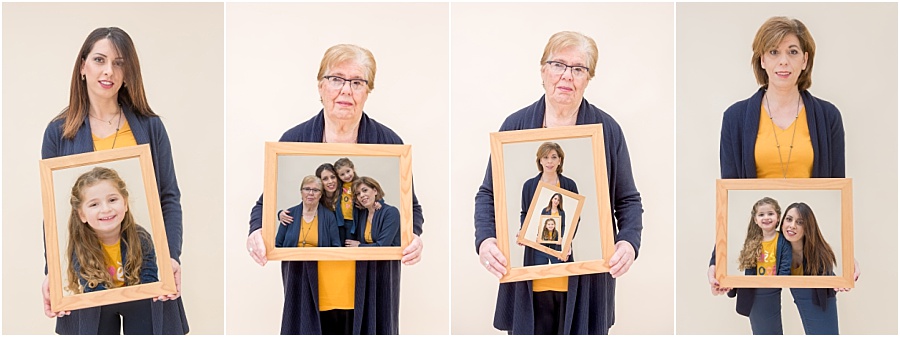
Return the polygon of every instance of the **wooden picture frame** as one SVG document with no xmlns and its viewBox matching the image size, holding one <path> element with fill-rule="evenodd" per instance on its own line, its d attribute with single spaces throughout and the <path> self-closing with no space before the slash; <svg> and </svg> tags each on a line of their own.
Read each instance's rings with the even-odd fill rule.
<svg viewBox="0 0 900 337">
<path fill-rule="evenodd" d="M 55 312 L 66 311 L 156 297 L 177 293 L 157 186 L 149 144 L 59 157 L 41 160 L 40 166 L 46 252 L 51 310 Z M 75 179 L 82 173 L 86 172 L 97 166 L 108 167 L 121 167 L 117 171 L 129 190 L 129 209 L 133 214 L 143 212 L 142 218 L 148 218 L 157 263 L 159 282 L 148 283 L 78 294 L 66 295 L 63 282 L 63 265 L 68 266 L 69 260 L 63 260 L 61 254 L 66 252 L 67 240 L 59 238 L 60 234 L 68 236 L 68 216 L 72 212 L 68 202 Z M 139 215 L 134 215 L 138 224 L 147 227 L 138 219 Z M 144 193 L 134 193 L 139 189 L 143 189 Z"/>
<path fill-rule="evenodd" d="M 263 222 L 262 233 L 268 260 L 320 261 L 325 260 L 399 260 L 402 256 L 402 252 L 413 239 L 413 230 L 411 145 L 305 143 L 293 142 L 266 142 L 265 147 L 265 168 L 263 206 Z M 387 180 L 395 181 L 397 184 L 380 182 L 387 196 L 400 201 L 392 206 L 399 208 L 400 218 L 400 247 L 275 247 L 275 239 L 279 224 L 277 216 L 279 205 L 288 203 L 278 200 L 284 191 L 279 191 L 279 186 L 283 189 L 288 188 L 283 181 L 300 178 L 307 175 L 314 175 L 316 167 L 323 163 L 321 158 L 331 158 L 331 162 L 344 156 L 353 160 L 373 160 L 388 163 L 384 165 L 377 165 L 382 169 L 393 171 L 380 175 Z M 302 165 L 304 170 L 308 167 L 308 171 L 296 174 L 292 173 L 279 172 L 279 161 L 283 165 L 293 160 Z M 366 168 L 356 164 L 356 176 L 366 176 Z M 376 166 L 371 164 L 369 170 Z M 377 180 L 382 178 L 373 177 Z"/>
<path fill-rule="evenodd" d="M 498 240 L 498 246 L 507 260 L 507 273 L 500 279 L 500 283 L 607 272 L 610 268 L 608 260 L 614 252 L 612 215 L 610 207 L 609 190 L 602 124 L 497 132 L 490 134 L 496 232 Z M 513 266 L 510 249 L 516 242 L 519 230 L 511 230 L 509 211 L 516 209 L 521 196 L 507 189 L 507 168 L 512 169 L 511 165 L 515 165 L 516 169 L 529 170 L 531 176 L 535 174 L 535 151 L 540 144 L 549 141 L 563 142 L 568 141 L 584 142 L 589 149 L 566 152 L 566 163 L 572 158 L 580 155 L 590 167 L 579 167 L 587 171 L 593 182 L 581 187 L 581 191 L 589 191 L 592 196 L 585 199 L 584 205 L 596 204 L 597 214 L 587 214 L 598 222 L 594 229 L 589 229 L 594 224 L 582 222 L 579 227 L 582 232 L 596 231 L 598 237 L 589 246 L 594 247 L 599 246 L 597 258 L 580 261 L 520 267 Z M 533 146 L 528 155 L 506 155 L 505 147 L 517 145 Z M 587 213 L 578 215 L 583 219 Z M 580 233 L 578 237 L 587 237 Z"/>
<path fill-rule="evenodd" d="M 535 237 L 534 241 L 540 244 L 562 244 L 562 241 L 559 237 L 559 228 L 555 225 L 561 223 L 561 216 L 545 215 L 540 215 L 540 222 L 537 233 Z M 554 229 L 557 233 L 556 239 L 550 238 L 544 238 L 543 232 L 546 228 L 550 226 L 549 224 L 551 220 L 554 225 Z M 519 235 L 520 238 L 524 237 L 524 235 Z M 520 234 L 524 234 L 524 232 L 520 232 Z"/>
<path fill-rule="evenodd" d="M 521 229 L 517 235 L 516 242 L 525 245 L 560 259 L 565 260 L 571 248 L 571 243 L 578 226 L 581 213 L 584 206 L 585 197 L 558 187 L 542 182 L 538 182 L 538 191 L 545 189 L 558 193 L 570 198 L 575 199 L 578 203 L 574 211 L 569 219 L 571 224 L 561 236 L 557 242 L 545 242 L 539 239 L 532 239 L 525 236 L 534 216 L 540 217 L 540 226 L 537 231 L 539 238 L 544 222 L 544 218 L 555 218 L 560 219 L 560 216 L 541 215 L 540 208 L 535 206 L 539 203 L 539 197 L 542 193 L 535 193 Z M 561 244 L 563 250 L 557 251 L 542 245 L 542 243 Z M 562 227 L 561 221 L 557 219 L 558 228 Z"/>
<path fill-rule="evenodd" d="M 852 199 L 852 178 L 815 178 L 813 179 L 717 179 L 716 184 L 716 278 L 722 287 L 733 288 L 853 288 L 855 283 L 854 278 L 854 253 Z M 803 276 L 779 275 L 770 277 L 729 274 L 729 269 L 736 270 L 737 256 L 729 256 L 729 227 L 735 230 L 740 226 L 745 234 L 748 223 L 747 213 L 750 213 L 753 201 L 748 204 L 745 200 L 738 211 L 742 218 L 739 223 L 729 226 L 730 219 L 736 219 L 729 216 L 729 208 L 736 209 L 730 202 L 729 193 L 749 191 L 752 196 L 767 196 L 777 192 L 806 194 L 813 197 L 817 193 L 831 191 L 836 195 L 830 199 L 840 199 L 829 203 L 840 203 L 834 207 L 819 207 L 819 211 L 839 212 L 840 226 L 829 230 L 840 233 L 840 240 L 829 240 L 827 235 L 822 234 L 833 250 L 840 250 L 834 253 L 838 259 L 835 268 L 836 276 Z M 810 204 L 819 224 L 820 232 L 824 232 L 823 220 L 832 220 L 828 217 L 823 218 L 814 205 Z M 806 200 L 780 200 L 776 198 L 784 213 L 791 202 L 806 202 Z M 841 247 L 833 246 L 840 241 Z M 782 212 L 779 221 L 785 218 Z M 793 199 L 803 199 L 803 197 L 793 197 Z M 752 200 L 756 198 L 742 198 L 746 200 Z M 730 199 L 735 199 L 737 194 Z"/>
</svg>

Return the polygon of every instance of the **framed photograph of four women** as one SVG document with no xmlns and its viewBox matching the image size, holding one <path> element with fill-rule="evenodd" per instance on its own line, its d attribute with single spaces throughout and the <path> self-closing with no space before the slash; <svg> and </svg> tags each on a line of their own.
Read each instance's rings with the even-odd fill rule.
<svg viewBox="0 0 900 337">
<path fill-rule="evenodd" d="M 303 143 L 291 142 L 267 142 L 265 149 L 265 170 L 263 204 L 263 224 L 262 233 L 268 260 L 400 260 L 403 249 L 412 241 L 412 194 L 411 145 Z M 319 225 L 313 228 L 306 220 L 313 219 Z"/>
</svg>

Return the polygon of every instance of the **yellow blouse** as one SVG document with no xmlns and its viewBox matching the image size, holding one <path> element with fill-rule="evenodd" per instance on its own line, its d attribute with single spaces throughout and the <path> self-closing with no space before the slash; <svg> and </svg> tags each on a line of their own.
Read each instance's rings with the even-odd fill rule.
<svg viewBox="0 0 900 337">
<path fill-rule="evenodd" d="M 300 216 L 301 222 L 300 232 L 299 234 L 297 247 L 317 247 L 318 241 L 318 220 L 316 215 L 311 222 L 307 222 L 302 215 Z"/>
<path fill-rule="evenodd" d="M 115 133 L 103 138 L 99 138 L 93 135 L 92 135 L 95 151 L 112 149 L 113 147 L 118 148 L 137 145 L 136 140 L 126 118 L 124 119 L 122 127 Z"/>
<path fill-rule="evenodd" d="M 773 123 L 764 107 L 760 108 L 760 119 L 755 148 L 756 173 L 758 178 L 786 178 L 810 178 L 811 174 L 814 156 L 805 107 L 801 109 L 798 116 L 790 127 L 783 130 Z M 790 149 L 793 143 L 793 150 Z"/>
<path fill-rule="evenodd" d="M 371 220 L 367 219 L 365 232 L 364 233 L 364 237 L 365 243 L 366 243 L 370 244 L 374 242 L 372 236 L 372 225 Z"/>
<path fill-rule="evenodd" d="M 125 285 L 124 271 L 122 259 L 120 241 L 112 245 L 108 245 L 101 243 L 104 253 L 106 270 L 109 273 L 113 280 L 113 288 L 121 287 Z"/>
</svg>

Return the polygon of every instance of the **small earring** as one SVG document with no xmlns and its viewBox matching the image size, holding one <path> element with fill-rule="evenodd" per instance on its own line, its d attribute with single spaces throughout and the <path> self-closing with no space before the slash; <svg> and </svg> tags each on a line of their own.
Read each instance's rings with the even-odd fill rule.
<svg viewBox="0 0 900 337">
<path fill-rule="evenodd" d="M 81 78 L 84 82 L 86 79 L 85 75 L 83 74 L 82 73 Z"/>
</svg>

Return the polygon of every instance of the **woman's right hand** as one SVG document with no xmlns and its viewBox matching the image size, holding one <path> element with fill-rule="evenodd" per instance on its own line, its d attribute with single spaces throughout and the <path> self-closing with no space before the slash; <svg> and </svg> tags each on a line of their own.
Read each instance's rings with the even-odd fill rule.
<svg viewBox="0 0 900 337">
<path fill-rule="evenodd" d="M 50 300 L 49 281 L 46 276 L 42 284 L 43 305 L 44 309 L 45 315 L 50 318 L 59 317 L 63 317 L 72 313 L 69 311 L 53 312 L 51 308 Z"/>
<path fill-rule="evenodd" d="M 721 287 L 718 281 L 715 277 L 716 271 L 716 265 L 710 265 L 708 272 L 708 278 L 711 288 L 712 294 L 716 296 L 724 294 L 731 290 L 731 288 L 727 288 Z"/>
<path fill-rule="evenodd" d="M 507 262 L 504 256 L 497 245 L 497 238 L 488 238 L 481 243 L 479 250 L 479 260 L 483 267 L 484 267 L 491 273 L 499 279 L 507 272 L 506 266 Z"/>
<path fill-rule="evenodd" d="M 262 238 L 261 229 L 257 229 L 248 236 L 247 240 L 246 247 L 250 255 L 256 263 L 264 267 L 267 262 L 266 253 L 266 249 Z"/>
<path fill-rule="evenodd" d="M 279 212 L 278 216 L 280 221 L 282 225 L 286 226 L 292 223 L 293 221 L 293 217 L 289 215 L 291 213 L 287 210 L 282 210 L 284 211 Z"/>
</svg>

